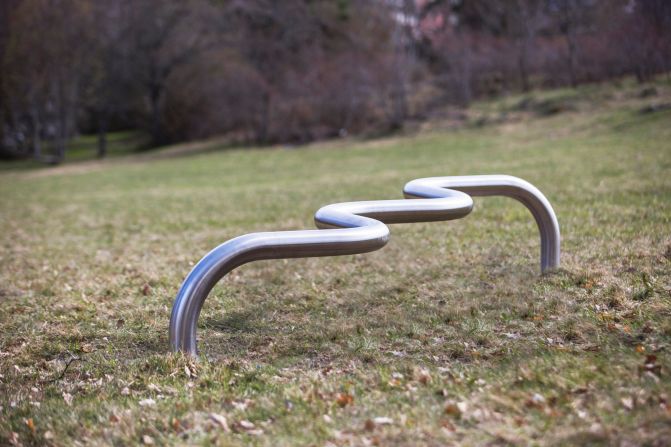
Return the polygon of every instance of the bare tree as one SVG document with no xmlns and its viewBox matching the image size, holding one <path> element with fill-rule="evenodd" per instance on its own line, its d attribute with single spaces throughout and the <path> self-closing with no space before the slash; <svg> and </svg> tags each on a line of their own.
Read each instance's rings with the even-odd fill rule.
<svg viewBox="0 0 671 447">
<path fill-rule="evenodd" d="M 68 139 L 76 130 L 76 115 L 78 102 L 80 70 L 83 62 L 82 44 L 86 37 L 87 9 L 82 2 L 75 0 L 23 0 L 11 12 L 12 30 L 3 68 L 6 77 L 5 92 L 8 96 L 10 121 L 14 123 L 15 140 L 20 144 L 29 145 L 35 158 L 58 164 L 63 160 Z M 51 141 L 53 150 L 51 155 L 45 155 L 42 146 L 44 140 Z M 34 29 L 40 29 L 41 33 L 34 33 Z"/>
<path fill-rule="evenodd" d="M 213 44 L 212 37 L 207 28 L 211 23 L 209 4 L 205 1 L 153 0 L 128 0 L 129 14 L 126 36 L 132 43 L 134 50 L 131 54 L 131 62 L 139 83 L 144 90 L 149 110 L 148 128 L 154 145 L 164 144 L 167 140 L 161 114 L 169 77 L 178 69 L 188 64 Z"/>
<path fill-rule="evenodd" d="M 530 65 L 531 53 L 534 49 L 534 45 L 538 31 L 545 25 L 544 4 L 543 0 L 516 0 L 511 8 L 509 3 L 506 11 L 511 23 L 512 28 L 511 33 L 516 39 L 518 43 L 518 66 L 520 77 L 521 86 L 523 91 L 529 91 L 531 87 L 529 79 L 531 70 Z"/>
<path fill-rule="evenodd" d="M 578 51 L 579 47 L 578 43 L 579 35 L 589 27 L 594 21 L 594 13 L 600 7 L 607 7 L 607 4 L 599 5 L 599 0 L 552 0 L 550 3 L 550 11 L 553 12 L 557 22 L 559 30 L 565 41 L 567 50 L 566 63 L 569 78 L 569 82 L 572 87 L 576 87 L 579 81 L 578 68 L 579 70 L 578 59 L 579 56 Z"/>
</svg>

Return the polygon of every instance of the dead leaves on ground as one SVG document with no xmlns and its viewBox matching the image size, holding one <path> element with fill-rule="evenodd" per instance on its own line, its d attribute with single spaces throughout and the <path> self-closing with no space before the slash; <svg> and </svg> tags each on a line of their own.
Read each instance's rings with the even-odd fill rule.
<svg viewBox="0 0 671 447">
<path fill-rule="evenodd" d="M 232 425 L 232 429 L 237 433 L 245 433 L 251 435 L 257 436 L 261 435 L 265 432 L 256 426 L 257 425 L 247 420 L 243 420 L 235 421 Z"/>
<path fill-rule="evenodd" d="M 345 393 L 337 393 L 335 397 L 335 401 L 338 406 L 342 408 L 345 407 L 354 403 L 354 398 L 351 394 Z"/>
<path fill-rule="evenodd" d="M 531 428 L 535 419 L 546 417 L 548 421 L 574 417 L 578 424 L 597 429 L 602 429 L 599 413 L 615 410 L 632 412 L 655 407 L 660 408 L 665 416 L 671 417 L 671 407 L 667 396 L 633 391 L 630 387 L 615 395 L 602 391 L 598 381 L 588 382 L 580 386 L 563 382 L 544 389 L 543 385 L 553 381 L 553 371 L 539 369 L 534 365 L 520 365 L 513 389 L 498 396 L 495 389 L 502 385 L 495 380 L 470 377 L 449 368 L 428 369 L 423 367 L 408 367 L 400 372 L 384 372 L 374 379 L 367 378 L 365 382 L 373 388 L 359 388 L 355 379 L 339 383 L 340 389 L 336 391 L 324 382 L 312 381 L 306 386 L 299 386 L 301 396 L 285 395 L 283 408 L 290 411 L 302 408 L 289 403 L 315 399 L 323 401 L 328 405 L 328 411 L 318 417 L 326 423 L 334 437 L 332 441 L 336 446 L 353 440 L 358 443 L 377 445 L 400 431 L 413 430 L 419 424 L 413 416 L 393 413 L 378 415 L 368 413 L 372 399 L 386 399 L 385 394 L 397 393 L 419 402 L 429 402 L 439 396 L 435 425 L 446 436 L 456 440 L 466 427 L 476 425 L 495 431 L 502 426 L 523 432 Z M 241 435 L 260 436 L 269 433 L 274 420 L 257 421 L 249 410 L 255 406 L 255 401 L 248 399 L 222 401 L 222 407 L 195 417 L 190 413 L 180 419 L 174 418 L 164 423 L 166 428 L 177 433 L 203 433 Z M 120 394 L 134 396 L 133 401 L 146 412 L 156 413 L 166 403 L 161 393 L 175 395 L 178 391 L 168 392 L 169 386 L 150 383 L 117 383 Z M 636 354 L 624 368 L 629 370 L 631 379 L 653 377 L 658 381 L 664 372 L 658 358 L 659 348 L 653 345 L 637 345 L 629 349 Z M 207 380 L 207 366 L 181 361 L 173 367 L 173 377 L 180 378 L 189 389 L 197 389 L 200 380 Z M 145 434 L 136 441 L 149 445 L 162 443 L 161 437 L 154 433 Z M 66 404 L 72 406 L 76 387 L 61 393 Z M 25 419 L 26 432 L 41 432 L 36 427 L 38 419 Z M 113 424 L 125 423 L 126 417 L 111 413 L 108 420 Z M 534 391 L 527 386 L 538 382 L 541 386 Z M 351 428 L 344 430 L 336 428 L 343 422 Z M 593 371 L 600 373 L 596 364 Z M 329 375 L 317 375 L 322 379 Z"/>
<path fill-rule="evenodd" d="M 644 364 L 638 367 L 639 377 L 643 375 L 647 375 L 657 381 L 658 381 L 662 373 L 662 369 L 661 365 L 657 364 L 657 356 L 653 354 L 648 354 L 645 359 Z"/>
<path fill-rule="evenodd" d="M 226 417 L 222 415 L 215 413 L 210 413 L 210 419 L 212 420 L 221 427 L 224 431 L 225 432 L 229 432 L 231 431 Z"/>
<path fill-rule="evenodd" d="M 29 418 L 25 420 L 26 427 L 27 426 L 33 435 L 36 433 L 36 430 L 33 418 Z"/>
</svg>

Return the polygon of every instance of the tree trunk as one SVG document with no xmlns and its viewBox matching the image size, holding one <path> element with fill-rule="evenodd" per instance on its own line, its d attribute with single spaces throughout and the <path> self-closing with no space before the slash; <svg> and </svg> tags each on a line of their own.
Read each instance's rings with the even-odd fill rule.
<svg viewBox="0 0 671 447">
<path fill-rule="evenodd" d="M 522 91 L 526 93 L 530 90 L 530 87 L 528 71 L 528 61 L 527 63 L 528 54 L 527 45 L 525 41 L 520 42 L 520 50 L 518 60 L 518 66 L 522 88 Z"/>
<path fill-rule="evenodd" d="M 100 112 L 98 119 L 98 138 L 97 157 L 100 159 L 105 158 L 107 154 L 107 114 L 104 112 Z"/>
<path fill-rule="evenodd" d="M 528 9 L 532 7 L 527 2 L 519 1 L 517 7 L 518 7 L 520 16 L 521 26 L 521 35 L 518 42 L 519 47 L 518 62 L 518 66 L 522 88 L 523 92 L 527 93 L 530 89 L 529 74 L 529 52 L 533 45 L 535 34 L 534 24 L 532 23 L 534 14 Z"/>
<path fill-rule="evenodd" d="M 471 53 L 470 48 L 470 44 L 462 35 L 461 42 L 462 45 L 460 75 L 461 79 L 461 100 L 463 106 L 467 106 L 471 103 L 473 94 L 472 89 Z"/>
<path fill-rule="evenodd" d="M 160 102 L 162 94 L 162 88 L 159 83 L 155 83 L 150 88 L 150 97 L 151 119 L 151 125 L 150 129 L 153 144 L 156 146 L 163 144 L 165 140 L 163 133 L 160 111 Z"/>
<path fill-rule="evenodd" d="M 409 83 L 410 73 L 411 68 L 414 61 L 415 45 L 414 39 L 407 32 L 404 24 L 396 23 L 392 37 L 392 41 L 394 53 L 393 65 L 394 73 L 392 79 L 392 89 L 391 94 L 392 108 L 391 125 L 392 129 L 396 129 L 401 128 L 408 115 L 408 95 L 407 91 Z M 414 1 L 410 0 L 405 0 L 402 5 L 402 13 L 405 18 L 416 17 L 416 6 Z"/>
<path fill-rule="evenodd" d="M 578 25 L 577 22 L 579 15 L 575 5 L 569 0 L 565 0 L 562 4 L 561 15 L 562 24 L 560 25 L 561 32 L 564 36 L 567 46 L 568 56 L 567 65 L 570 85 L 574 88 L 577 86 L 576 65 L 576 60 L 575 62 L 577 48 L 575 40 L 575 29 Z"/>
<path fill-rule="evenodd" d="M 266 143 L 268 139 L 270 116 L 270 104 L 271 106 L 270 94 L 265 91 L 262 95 L 262 107 L 259 121 L 256 126 L 255 135 L 256 142 L 262 144 Z"/>
<path fill-rule="evenodd" d="M 33 156 L 35 160 L 40 161 L 42 160 L 41 146 L 40 131 L 40 126 L 39 115 L 35 106 L 31 107 L 31 118 L 32 136 L 31 140 L 32 150 Z"/>
<path fill-rule="evenodd" d="M 405 83 L 402 75 L 397 74 L 394 78 L 394 84 L 392 87 L 392 115 L 390 124 L 392 129 L 397 129 L 401 128 L 407 115 L 407 101 Z"/>
<path fill-rule="evenodd" d="M 574 37 L 570 31 L 566 32 L 566 37 L 568 49 L 568 67 L 570 84 L 573 88 L 577 87 L 577 78 L 575 70 L 575 60 L 576 46 Z"/>
<path fill-rule="evenodd" d="M 61 77 L 57 83 L 57 96 L 59 105 L 58 128 L 54 154 L 49 162 L 52 164 L 59 164 L 64 161 L 69 129 L 69 122 L 70 110 L 69 97 L 65 89 L 66 88 L 65 83 Z"/>
</svg>

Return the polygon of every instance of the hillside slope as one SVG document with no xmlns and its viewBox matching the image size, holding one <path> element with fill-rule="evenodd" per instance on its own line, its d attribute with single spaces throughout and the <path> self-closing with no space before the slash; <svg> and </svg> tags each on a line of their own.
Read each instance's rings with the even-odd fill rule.
<svg viewBox="0 0 671 447">
<path fill-rule="evenodd" d="M 438 122 L 416 135 L 364 142 L 342 141 L 291 149 L 236 149 L 154 160 L 128 157 L 112 162 L 66 166 L 48 170 L 3 171 L 0 183 L 0 443 L 116 445 L 125 444 L 285 445 L 598 444 L 663 444 L 671 438 L 671 114 L 671 85 L 661 82 L 646 94 L 643 87 L 586 87 L 578 91 L 549 92 L 476 105 L 468 122 L 455 131 Z M 202 312 L 199 332 L 203 356 L 198 363 L 168 353 L 167 328 L 172 299 L 192 264 L 221 241 L 252 231 L 313 228 L 312 215 L 320 206 L 340 201 L 399 198 L 404 182 L 421 176 L 503 173 L 525 178 L 544 192 L 555 208 L 562 229 L 562 269 L 545 277 L 538 274 L 538 232 L 526 208 L 506 198 L 477 198 L 473 214 L 460 221 L 393 226 L 390 244 L 376 253 L 335 258 L 256 262 L 236 270 L 214 289 Z"/>
</svg>

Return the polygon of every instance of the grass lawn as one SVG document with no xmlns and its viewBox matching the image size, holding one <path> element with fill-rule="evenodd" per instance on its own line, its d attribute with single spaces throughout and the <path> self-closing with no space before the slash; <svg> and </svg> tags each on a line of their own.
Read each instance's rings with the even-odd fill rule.
<svg viewBox="0 0 671 447">
<path fill-rule="evenodd" d="M 437 126 L 414 135 L 371 141 L 342 140 L 299 148 L 233 149 L 153 159 L 130 155 L 105 162 L 80 162 L 49 169 L 4 169 L 0 178 L 0 444 L 69 445 L 193 444 L 216 445 L 529 445 L 669 445 L 671 437 L 671 109 L 671 83 L 659 81 L 653 89 L 633 85 L 584 87 L 577 91 L 536 93 L 533 100 L 519 96 L 473 105 L 474 125 L 448 131 Z M 197 362 L 168 352 L 167 328 L 172 301 L 189 268 L 218 243 L 247 232 L 313 228 L 312 215 L 320 206 L 340 201 L 399 198 L 404 182 L 418 177 L 492 173 L 516 175 L 534 183 L 552 202 L 562 228 L 562 269 L 549 275 L 539 275 L 539 240 L 534 221 L 524 206 L 506 198 L 476 198 L 473 214 L 459 221 L 392 226 L 391 242 L 379 252 L 355 256 L 255 262 L 235 270 L 213 290 L 201 314 L 199 330 L 201 357 Z"/>
</svg>

